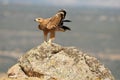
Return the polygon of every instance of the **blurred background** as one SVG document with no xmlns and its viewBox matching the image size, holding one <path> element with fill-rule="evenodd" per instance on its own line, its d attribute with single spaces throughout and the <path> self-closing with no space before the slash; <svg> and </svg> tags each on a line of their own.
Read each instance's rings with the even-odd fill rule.
<svg viewBox="0 0 120 80">
<path fill-rule="evenodd" d="M 62 32 L 58 32 L 56 38 L 57 39 L 53 42 L 60 44 L 64 46 L 74 46 L 87 53 L 96 57 L 107 67 L 111 70 L 113 75 L 115 76 L 116 80 L 120 80 L 120 0 L 0 0 L 0 73 L 6 73 L 9 67 L 10 67 L 15 64 L 18 60 L 17 59 L 23 54 L 32 48 L 37 46 L 41 44 L 43 41 L 43 35 L 42 31 L 39 31 L 37 27 L 38 23 L 34 22 L 34 19 L 40 17 L 47 18 L 53 16 L 57 11 L 61 9 L 65 9 L 68 12 L 66 18 L 72 20 L 72 21 L 73 22 L 64 24 L 68 26 L 72 29 L 72 31 L 68 31 L 64 33 Z"/>
</svg>

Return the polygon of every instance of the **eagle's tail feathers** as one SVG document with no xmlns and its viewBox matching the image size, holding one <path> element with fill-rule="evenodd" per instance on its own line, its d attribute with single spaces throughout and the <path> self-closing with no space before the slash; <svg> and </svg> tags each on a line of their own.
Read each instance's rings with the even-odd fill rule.
<svg viewBox="0 0 120 80">
<path fill-rule="evenodd" d="M 61 22 L 73 22 L 70 20 L 64 20 Z"/>
<path fill-rule="evenodd" d="M 62 26 L 61 28 L 65 31 L 68 30 L 72 30 L 70 28 L 66 26 Z"/>
</svg>

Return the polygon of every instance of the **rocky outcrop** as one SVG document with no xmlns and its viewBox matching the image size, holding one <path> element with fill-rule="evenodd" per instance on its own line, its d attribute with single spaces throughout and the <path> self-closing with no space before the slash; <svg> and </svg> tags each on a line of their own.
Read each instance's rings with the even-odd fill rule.
<svg viewBox="0 0 120 80">
<path fill-rule="evenodd" d="M 39 46 L 35 48 L 32 49 L 22 56 L 21 57 L 16 65 L 10 69 L 9 68 L 8 75 L 10 77 L 30 77 L 37 77 L 43 80 L 114 80 L 114 79 L 111 73 L 108 69 L 104 67 L 104 65 L 99 62 L 95 57 L 90 56 L 87 54 L 82 52 L 76 48 L 74 47 L 64 47 L 60 45 L 54 43 L 50 44 L 52 45 L 43 43 Z M 15 71 L 16 67 L 18 67 L 17 70 L 16 69 Z"/>
</svg>

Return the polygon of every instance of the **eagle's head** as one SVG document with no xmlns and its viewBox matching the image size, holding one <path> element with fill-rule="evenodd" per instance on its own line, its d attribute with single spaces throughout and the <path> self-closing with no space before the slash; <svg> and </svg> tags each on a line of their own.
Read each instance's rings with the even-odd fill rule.
<svg viewBox="0 0 120 80">
<path fill-rule="evenodd" d="M 33 21 L 35 21 L 39 23 L 43 22 L 43 18 L 37 18 Z"/>
</svg>

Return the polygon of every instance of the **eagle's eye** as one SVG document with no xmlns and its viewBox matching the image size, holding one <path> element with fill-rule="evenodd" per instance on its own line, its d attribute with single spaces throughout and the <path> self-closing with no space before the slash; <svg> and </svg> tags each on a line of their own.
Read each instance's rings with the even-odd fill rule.
<svg viewBox="0 0 120 80">
<path fill-rule="evenodd" d="M 39 18 L 38 20 L 40 20 Z"/>
</svg>

